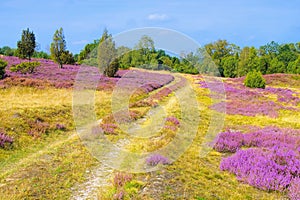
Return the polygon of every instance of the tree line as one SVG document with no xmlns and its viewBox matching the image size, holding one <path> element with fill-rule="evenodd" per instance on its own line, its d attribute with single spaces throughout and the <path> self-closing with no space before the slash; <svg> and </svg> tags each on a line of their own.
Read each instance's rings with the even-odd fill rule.
<svg viewBox="0 0 300 200">
<path fill-rule="evenodd" d="M 300 74 L 300 42 L 296 43 L 280 44 L 273 41 L 258 48 L 246 46 L 242 48 L 225 40 L 220 40 L 207 44 L 202 48 L 200 48 L 195 52 L 182 53 L 179 57 L 169 55 L 163 50 L 155 48 L 154 41 L 148 36 L 144 35 L 133 48 L 122 46 L 116 47 L 111 34 L 105 29 L 100 39 L 94 40 L 93 43 L 87 44 L 79 53 L 74 55 L 67 49 L 65 37 L 62 28 L 56 30 L 53 36 L 53 40 L 50 46 L 50 55 L 42 51 L 35 50 L 37 46 L 34 33 L 28 29 L 23 30 L 21 38 L 17 43 L 17 49 L 13 49 L 7 46 L 0 48 L 0 54 L 10 56 L 16 56 L 30 60 L 32 57 L 39 58 L 50 58 L 56 62 L 61 69 L 64 64 L 72 64 L 76 63 L 97 66 L 108 76 L 113 76 L 119 67 L 125 69 L 132 67 L 137 67 L 155 70 L 168 70 L 176 72 L 195 74 L 200 73 L 219 75 L 223 77 L 230 77 L 232 78 L 244 76 L 249 72 L 253 71 L 257 71 L 263 74 L 284 73 Z"/>
</svg>

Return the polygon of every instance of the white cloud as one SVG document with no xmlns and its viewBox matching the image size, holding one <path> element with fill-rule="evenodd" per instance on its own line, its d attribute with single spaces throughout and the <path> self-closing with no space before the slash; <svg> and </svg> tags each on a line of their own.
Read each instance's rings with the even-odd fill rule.
<svg viewBox="0 0 300 200">
<path fill-rule="evenodd" d="M 148 20 L 165 20 L 169 17 L 165 14 L 161 14 L 156 13 L 148 15 Z"/>
<path fill-rule="evenodd" d="M 87 44 L 88 42 L 88 40 L 81 40 L 77 41 L 73 41 L 72 44 L 74 45 L 78 45 Z"/>
</svg>

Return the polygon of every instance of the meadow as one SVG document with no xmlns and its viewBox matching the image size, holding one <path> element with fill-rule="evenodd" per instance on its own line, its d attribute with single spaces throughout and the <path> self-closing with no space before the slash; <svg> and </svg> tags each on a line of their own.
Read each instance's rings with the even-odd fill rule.
<svg viewBox="0 0 300 200">
<path fill-rule="evenodd" d="M 300 75 L 278 74 L 264 75 L 267 83 L 266 89 L 250 89 L 243 85 L 244 78 L 222 78 L 227 99 L 216 101 L 218 90 L 214 90 L 203 76 L 136 69 L 118 70 L 117 77 L 111 78 L 100 76 L 96 77 L 99 82 L 94 93 L 96 118 L 101 120 L 96 127 L 101 127 L 103 134 L 107 140 L 127 151 L 141 154 L 151 152 L 142 165 L 150 168 L 158 166 L 158 170 L 134 173 L 130 169 L 126 170 L 132 160 L 121 159 L 117 155 L 107 154 L 125 164 L 122 171 L 105 166 L 104 160 L 99 162 L 84 144 L 85 140 L 77 134 L 72 108 L 73 89 L 80 66 L 66 65 L 61 70 L 52 61 L 44 59 L 33 59 L 42 63 L 33 74 L 23 74 L 9 71 L 10 66 L 24 61 L 15 57 L 3 57 L 8 63 L 6 70 L 7 77 L 0 82 L 0 199 L 166 199 L 294 199 L 299 199 L 300 179 L 300 121 Z M 114 117 L 112 103 L 116 85 L 121 82 L 121 90 L 130 92 L 128 103 L 128 116 Z M 206 156 L 200 155 L 213 116 L 224 116 L 224 127 L 208 145 L 210 150 Z M 178 137 L 182 141 L 186 140 L 191 142 L 175 160 L 175 155 L 151 153 L 171 143 Z M 156 132 L 149 137 L 131 137 L 126 132 L 131 131 L 135 134 L 141 134 L 140 129 L 143 133 Z M 194 97 L 198 107 L 182 106 Z M 97 68 L 89 67 L 93 73 Z M 87 185 L 92 179 L 97 181 Z"/>
</svg>

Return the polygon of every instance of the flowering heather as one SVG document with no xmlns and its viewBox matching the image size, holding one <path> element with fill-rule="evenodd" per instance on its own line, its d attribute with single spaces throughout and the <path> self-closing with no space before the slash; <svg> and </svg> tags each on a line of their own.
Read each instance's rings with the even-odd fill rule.
<svg viewBox="0 0 300 200">
<path fill-rule="evenodd" d="M 109 134 L 116 134 L 115 130 L 118 128 L 117 125 L 109 123 L 105 123 L 107 124 L 101 124 L 101 128 L 103 129 L 104 133 Z"/>
<path fill-rule="evenodd" d="M 152 155 L 146 159 L 146 164 L 150 166 L 155 166 L 159 164 L 165 165 L 170 164 L 170 163 L 169 159 L 159 154 L 156 154 Z"/>
<path fill-rule="evenodd" d="M 176 126 L 179 126 L 180 124 L 179 120 L 175 117 L 173 116 L 168 117 L 166 118 L 166 122 L 168 122 Z"/>
<path fill-rule="evenodd" d="M 218 135 L 216 139 L 216 143 L 214 145 L 214 149 L 220 152 L 235 152 L 243 146 L 243 134 L 239 132 L 233 132 L 229 131 L 227 132 L 223 132 Z"/>
<path fill-rule="evenodd" d="M 57 123 L 56 125 L 56 129 L 61 130 L 66 130 L 66 126 L 63 124 Z"/>
<path fill-rule="evenodd" d="M 7 78 L 1 81 L 0 85 L 5 85 L 9 86 L 18 84 L 28 86 L 37 86 L 41 87 L 46 86 L 52 86 L 58 88 L 70 88 L 74 85 L 78 71 L 80 70 L 80 66 L 74 65 L 66 65 L 61 69 L 58 68 L 57 64 L 50 60 L 44 59 L 32 59 L 33 61 L 37 61 L 41 63 L 41 66 L 37 67 L 33 74 L 24 74 L 17 72 L 12 72 L 8 69 L 13 65 L 16 65 L 26 61 L 16 57 L 12 57 L 4 56 L 4 60 L 8 61 L 8 66 L 6 69 Z M 87 75 L 83 74 L 89 79 L 92 78 L 100 81 L 96 89 L 103 90 L 112 90 L 118 81 L 124 76 L 124 82 L 129 85 L 134 86 L 135 90 L 137 85 L 142 85 L 141 90 L 146 93 L 147 93 L 164 85 L 172 81 L 174 77 L 170 75 L 157 73 L 153 73 L 137 70 L 119 70 L 114 78 L 105 77 L 99 74 L 96 77 L 95 75 L 91 76 L 91 74 L 94 74 L 98 72 L 98 68 L 87 66 L 83 66 L 89 69 Z M 130 71 L 135 71 L 129 75 L 131 76 L 125 76 Z"/>
<path fill-rule="evenodd" d="M 272 190 L 283 191 L 291 185 L 292 180 L 300 176 L 300 130 L 285 128 L 279 128 L 270 126 L 262 129 L 254 130 L 249 133 L 243 134 L 240 132 L 233 132 L 229 131 L 219 134 L 215 143 L 214 149 L 220 152 L 236 152 L 235 154 L 226 158 L 222 159 L 220 166 L 221 170 L 225 170 L 235 174 L 239 180 L 261 189 L 266 190 Z M 248 149 L 240 149 L 243 147 L 248 147 Z M 300 187 L 296 185 L 293 187 Z"/>
<path fill-rule="evenodd" d="M 13 139 L 7 135 L 3 132 L 1 130 L 0 135 L 0 147 L 3 148 L 4 148 L 6 144 L 12 144 L 13 143 Z"/>
<path fill-rule="evenodd" d="M 116 173 L 113 179 L 113 184 L 116 188 L 120 188 L 123 187 L 126 183 L 131 181 L 133 177 L 132 176 L 131 174 L 121 173 L 123 172 L 120 172 Z"/>
<path fill-rule="evenodd" d="M 288 187 L 292 180 L 294 176 L 300 176 L 300 166 L 299 155 L 292 151 L 277 151 L 269 149 L 266 150 L 260 149 L 251 148 L 246 150 L 240 150 L 235 154 L 227 158 L 223 159 L 220 166 L 221 170 L 226 170 L 236 175 L 238 180 L 242 181 L 258 188 L 265 190 L 273 190 L 282 191 Z"/>
<path fill-rule="evenodd" d="M 182 77 L 180 77 L 180 81 L 179 81 L 174 84 L 167 87 L 165 87 L 153 95 L 147 98 L 137 102 L 130 105 L 130 107 L 135 107 L 152 106 L 156 106 L 158 101 L 160 101 L 165 97 L 166 97 L 170 94 L 178 89 L 183 87 L 186 83 L 186 79 Z M 174 78 L 173 76 L 173 78 L 172 81 Z"/>
<path fill-rule="evenodd" d="M 291 182 L 290 186 L 289 187 L 288 195 L 291 200 L 299 200 L 300 198 L 300 178 L 298 177 L 296 178 L 294 178 Z"/>
<path fill-rule="evenodd" d="M 226 107 L 226 114 L 236 114 L 248 116 L 265 115 L 274 118 L 278 117 L 279 111 L 283 109 L 288 110 L 297 110 L 296 106 L 300 103 L 300 98 L 298 97 L 298 93 L 286 88 L 278 88 L 268 87 L 265 89 L 260 89 L 258 88 L 252 89 L 245 87 L 242 83 L 244 78 L 239 78 L 235 79 L 229 79 L 224 82 L 224 86 L 226 93 L 226 103 L 223 101 L 219 103 L 212 105 L 211 108 L 220 112 L 225 112 Z M 201 81 L 199 83 L 200 87 L 205 88 L 209 88 L 213 90 L 215 89 L 212 86 L 208 87 L 208 83 Z M 269 96 L 273 96 L 277 97 L 277 101 L 274 102 L 272 98 L 271 100 Z"/>
</svg>

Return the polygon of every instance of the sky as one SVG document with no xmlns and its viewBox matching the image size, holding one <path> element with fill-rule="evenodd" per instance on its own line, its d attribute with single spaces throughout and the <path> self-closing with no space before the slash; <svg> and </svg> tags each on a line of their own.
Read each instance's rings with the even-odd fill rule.
<svg viewBox="0 0 300 200">
<path fill-rule="evenodd" d="M 68 50 L 74 53 L 79 53 L 82 48 L 88 43 L 100 38 L 105 27 L 113 36 L 122 32 L 134 29 L 148 27 L 155 27 L 171 29 L 184 34 L 196 41 L 201 45 L 221 39 L 225 39 L 231 43 L 237 44 L 242 47 L 247 46 L 253 46 L 258 47 L 272 41 L 280 43 L 300 42 L 300 0 L 225 0 L 141 0 L 51 0 L 47 1 L 39 0 L 0 0 L 0 47 L 5 46 L 16 47 L 17 41 L 21 39 L 22 30 L 28 28 L 35 33 L 37 43 L 39 44 L 39 50 L 48 52 L 49 48 L 54 32 L 61 27 L 63 28 Z"/>
</svg>

